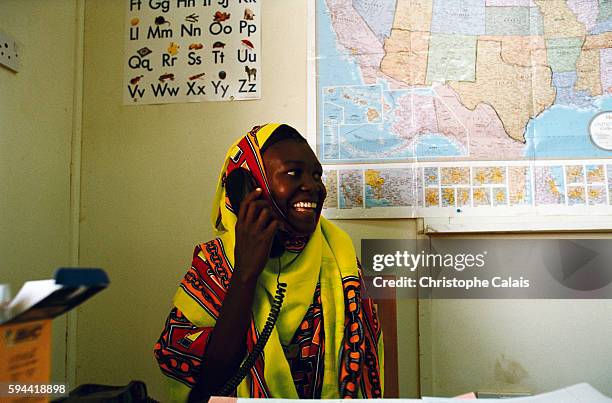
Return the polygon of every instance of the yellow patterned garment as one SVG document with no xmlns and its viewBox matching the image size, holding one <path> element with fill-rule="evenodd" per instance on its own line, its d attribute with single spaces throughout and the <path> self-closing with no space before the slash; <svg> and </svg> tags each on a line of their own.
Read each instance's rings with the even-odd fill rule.
<svg viewBox="0 0 612 403">
<path fill-rule="evenodd" d="M 317 227 L 307 240 L 287 245 L 284 253 L 279 259 L 270 259 L 258 280 L 252 312 L 252 322 L 247 334 L 247 350 L 251 351 L 268 317 L 277 285 L 277 268 L 281 267 L 281 281 L 287 283 L 287 292 L 278 320 L 262 355 L 236 390 L 236 396 L 256 398 L 272 397 L 283 398 L 382 398 L 382 334 L 373 301 L 366 297 L 354 248 L 348 235 L 321 216 Z M 270 124 L 254 128 L 230 148 L 220 175 L 211 219 L 218 237 L 196 247 L 191 267 L 185 276 L 175 296 L 173 309 L 155 349 L 156 357 L 163 372 L 171 381 L 173 400 L 186 401 L 191 387 L 196 384 L 208 338 L 214 326 L 230 283 L 233 270 L 236 217 L 225 194 L 225 178 L 234 168 L 248 168 L 263 191 L 263 196 L 276 208 L 269 189 L 260 150 L 265 141 L 277 130 L 286 125 Z"/>
</svg>

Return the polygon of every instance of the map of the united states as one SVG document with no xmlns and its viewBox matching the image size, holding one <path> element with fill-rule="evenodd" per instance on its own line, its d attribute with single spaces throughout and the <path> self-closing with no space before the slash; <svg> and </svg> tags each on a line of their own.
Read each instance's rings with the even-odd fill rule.
<svg viewBox="0 0 612 403">
<path fill-rule="evenodd" d="M 317 0 L 317 40 L 319 92 L 319 128 L 322 160 L 329 163 L 336 161 L 487 160 L 515 160 L 557 158 L 611 158 L 612 152 L 595 147 L 589 139 L 587 127 L 593 117 L 603 111 L 612 110 L 612 0 Z"/>
</svg>

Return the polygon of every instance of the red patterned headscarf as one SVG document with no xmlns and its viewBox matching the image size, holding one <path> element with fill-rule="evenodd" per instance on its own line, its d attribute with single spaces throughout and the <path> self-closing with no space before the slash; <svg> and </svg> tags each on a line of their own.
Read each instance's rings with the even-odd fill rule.
<svg viewBox="0 0 612 403">
<path fill-rule="evenodd" d="M 279 139 L 296 138 L 306 141 L 297 131 L 288 125 L 280 124 L 267 124 L 260 126 L 255 126 L 243 137 L 234 144 L 227 155 L 223 173 L 219 182 L 220 186 L 217 190 L 217 198 L 214 204 L 218 206 L 218 211 L 213 212 L 213 226 L 217 232 L 223 232 L 235 225 L 235 216 L 234 209 L 225 191 L 228 176 L 236 169 L 244 169 L 249 171 L 254 181 L 262 190 L 262 197 L 266 200 L 283 223 L 285 234 L 283 238 L 285 249 L 292 251 L 301 251 L 308 240 L 308 236 L 298 235 L 294 233 L 284 211 L 279 207 L 272 194 L 264 166 L 263 153 L 267 146 Z M 230 216 L 230 211 L 234 217 Z"/>
</svg>

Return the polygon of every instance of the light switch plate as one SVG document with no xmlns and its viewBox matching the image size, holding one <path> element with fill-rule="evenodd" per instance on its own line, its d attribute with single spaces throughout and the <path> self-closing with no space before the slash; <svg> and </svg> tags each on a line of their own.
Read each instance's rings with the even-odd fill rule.
<svg viewBox="0 0 612 403">
<path fill-rule="evenodd" d="M 0 63 L 6 67 L 18 73 L 20 66 L 20 60 L 19 47 L 16 40 L 4 32 L 0 31 Z"/>
</svg>

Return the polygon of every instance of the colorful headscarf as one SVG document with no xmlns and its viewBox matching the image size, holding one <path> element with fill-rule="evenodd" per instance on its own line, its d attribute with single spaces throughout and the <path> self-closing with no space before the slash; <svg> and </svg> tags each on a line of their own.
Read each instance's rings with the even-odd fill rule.
<svg viewBox="0 0 612 403">
<path fill-rule="evenodd" d="M 373 302 L 365 297 L 354 248 L 348 235 L 321 216 L 319 222 L 305 245 L 287 251 L 279 258 L 270 260 L 259 277 L 252 309 L 252 322 L 247 334 L 247 350 L 251 351 L 267 319 L 277 287 L 277 269 L 281 267 L 281 281 L 288 284 L 286 296 L 278 320 L 262 355 L 237 389 L 237 396 L 255 398 L 268 397 L 299 398 L 283 348 L 289 344 L 301 324 L 317 290 L 320 294 L 323 317 L 322 335 L 324 368 L 321 398 L 382 397 L 382 335 Z M 211 219 L 218 238 L 198 247 L 193 264 L 175 295 L 174 305 L 200 331 L 185 335 L 191 342 L 201 335 L 208 335 L 215 324 L 223 300 L 230 284 L 234 261 L 235 229 L 237 218 L 225 193 L 225 177 L 236 168 L 248 169 L 262 190 L 263 196 L 282 217 L 282 212 L 273 199 L 266 175 L 260 149 L 281 125 L 269 124 L 256 127 L 232 146 L 227 154 L 219 178 Z M 163 371 L 182 382 L 173 382 L 172 395 L 178 400 L 185 400 L 190 390 L 183 384 L 190 385 L 194 380 L 183 379 L 162 366 Z M 163 334 L 159 344 L 170 343 Z"/>
<path fill-rule="evenodd" d="M 224 166 L 222 167 L 216 190 L 211 219 L 213 227 L 217 234 L 223 233 L 234 228 L 237 218 L 226 194 L 225 190 L 226 180 L 227 176 L 235 170 L 240 168 L 248 170 L 257 184 L 263 189 L 262 195 L 273 208 L 280 217 L 285 218 L 285 214 L 279 207 L 272 196 L 265 170 L 261 150 L 263 146 L 270 137 L 282 125 L 274 124 L 269 124 L 262 126 L 256 126 L 245 136 L 241 138 L 231 146 L 225 158 Z"/>
</svg>

